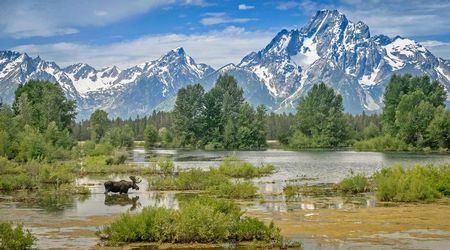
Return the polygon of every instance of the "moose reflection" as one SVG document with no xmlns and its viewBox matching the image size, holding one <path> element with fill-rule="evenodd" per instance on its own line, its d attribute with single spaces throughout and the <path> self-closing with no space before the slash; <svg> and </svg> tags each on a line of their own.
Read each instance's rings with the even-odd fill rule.
<svg viewBox="0 0 450 250">
<path fill-rule="evenodd" d="M 105 195 L 109 192 L 124 194 L 127 194 L 129 189 L 131 188 L 139 191 L 139 187 L 137 185 L 143 180 L 138 179 L 134 176 L 131 176 L 129 177 L 131 181 L 122 180 L 120 181 L 108 181 L 104 183 L 105 189 Z"/>
<path fill-rule="evenodd" d="M 108 206 L 118 205 L 123 206 L 131 205 L 130 210 L 131 211 L 135 210 L 136 208 L 141 206 L 141 202 L 138 202 L 139 198 L 139 196 L 135 196 L 131 198 L 126 194 L 116 194 L 108 195 L 109 194 L 105 195 L 105 199 L 104 204 Z"/>
</svg>

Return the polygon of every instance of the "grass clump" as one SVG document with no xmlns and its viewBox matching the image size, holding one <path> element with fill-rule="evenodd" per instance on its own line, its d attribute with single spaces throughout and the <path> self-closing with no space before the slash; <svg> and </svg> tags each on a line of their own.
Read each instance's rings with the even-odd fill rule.
<svg viewBox="0 0 450 250">
<path fill-rule="evenodd" d="M 159 158 L 157 161 L 157 166 L 159 167 L 159 171 L 165 175 L 170 175 L 174 173 L 175 171 L 175 165 L 173 161 L 173 160 L 168 157 L 159 157 Z"/>
<path fill-rule="evenodd" d="M 301 187 L 296 185 L 288 185 L 283 188 L 283 192 L 287 200 L 291 200 L 295 198 L 300 193 Z"/>
<path fill-rule="evenodd" d="M 14 229 L 12 223 L 6 222 L 2 222 L 0 225 L 0 249 L 30 249 L 36 239 L 29 230 L 24 230 L 22 225 L 18 224 Z"/>
<path fill-rule="evenodd" d="M 256 167 L 250 163 L 238 160 L 235 156 L 227 156 L 223 161 L 217 169 L 218 172 L 227 176 L 235 178 L 248 178 L 246 179 L 252 178 L 259 177 L 267 175 L 272 174 L 275 170 L 273 165 L 263 165 L 260 167 Z M 211 171 L 215 171 L 212 168 Z"/>
<path fill-rule="evenodd" d="M 370 191 L 369 183 L 368 179 L 365 175 L 361 174 L 352 175 L 349 177 L 345 178 L 340 182 L 337 185 L 337 189 L 340 191 L 344 193 L 352 194 L 356 194 Z"/>
<path fill-rule="evenodd" d="M 216 196 L 221 198 L 238 199 L 248 199 L 256 197 L 257 193 L 257 188 L 251 182 L 247 181 L 242 181 L 244 182 L 238 182 L 234 183 L 228 182 L 221 183 L 220 185 L 210 187 L 208 190 L 210 193 Z"/>
<path fill-rule="evenodd" d="M 182 243 L 216 243 L 227 242 L 231 240 L 242 241 L 248 241 L 252 240 L 263 241 L 272 243 L 281 241 L 279 230 L 272 225 L 268 226 L 259 220 L 243 216 L 241 210 L 238 205 L 230 201 L 202 198 L 196 198 L 180 203 L 180 210 L 150 207 L 144 208 L 142 212 L 134 215 L 130 214 L 125 214 L 115 221 L 98 232 L 99 234 L 112 241 L 119 242 L 159 242 Z"/>
<path fill-rule="evenodd" d="M 218 171 L 211 169 L 207 171 L 204 171 L 200 169 L 190 169 L 190 170 L 177 173 L 177 176 L 168 176 L 153 178 L 149 180 L 149 190 L 197 190 L 206 191 L 218 197 L 227 198 L 246 199 L 255 197 L 257 189 L 250 181 L 242 181 L 234 182 L 227 176 Z"/>
<path fill-rule="evenodd" d="M 395 165 L 391 167 L 383 169 L 374 174 L 374 180 L 377 188 L 376 195 L 379 200 L 384 201 L 396 201 L 400 202 L 423 201 L 432 201 L 450 193 L 450 164 L 444 165 L 439 167 L 435 167 L 431 165 L 423 166 L 418 164 L 411 168 L 405 168 L 400 165 Z"/>
</svg>

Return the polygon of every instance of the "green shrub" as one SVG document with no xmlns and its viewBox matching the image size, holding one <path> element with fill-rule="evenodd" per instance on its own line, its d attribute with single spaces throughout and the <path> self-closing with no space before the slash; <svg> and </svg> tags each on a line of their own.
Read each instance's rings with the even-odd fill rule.
<svg viewBox="0 0 450 250">
<path fill-rule="evenodd" d="M 159 169 L 163 174 L 168 175 L 173 174 L 175 171 L 175 166 L 173 160 L 167 157 L 160 157 L 157 162 Z"/>
<path fill-rule="evenodd" d="M 349 177 L 343 179 L 337 186 L 338 190 L 339 190 L 344 193 L 350 193 L 354 194 L 366 192 L 370 190 L 369 186 L 369 182 L 367 178 L 367 177 L 362 174 L 356 174 L 358 175 L 353 175 Z"/>
<path fill-rule="evenodd" d="M 298 195 L 300 191 L 300 187 L 295 185 L 288 185 L 283 188 L 283 192 L 287 200 L 290 200 L 294 198 Z"/>
<path fill-rule="evenodd" d="M 251 241 L 255 240 L 264 241 L 269 241 L 277 238 L 281 239 L 279 232 L 279 229 L 274 226 L 272 221 L 268 227 L 261 221 L 255 218 L 249 217 L 243 217 L 236 225 L 236 235 L 238 241 Z"/>
<path fill-rule="evenodd" d="M 126 150 L 125 149 L 121 149 L 119 150 L 115 150 L 113 155 L 106 158 L 105 161 L 106 165 L 115 165 L 124 164 L 126 161 L 128 157 L 128 154 Z"/>
<path fill-rule="evenodd" d="M 32 246 L 36 238 L 33 236 L 29 230 L 24 230 L 22 225 L 18 224 L 14 229 L 11 223 L 4 222 L 0 224 L 0 249 L 30 249 Z"/>
<path fill-rule="evenodd" d="M 37 183 L 28 175 L 24 174 L 21 174 L 17 175 L 2 175 L 0 178 L 0 191 L 8 192 L 16 190 L 25 189 L 33 189 L 37 187 Z"/>
<path fill-rule="evenodd" d="M 1 157 L 0 158 L 0 174 L 12 174 L 19 173 L 20 171 L 20 166 L 16 162 L 8 160 L 7 158 Z"/>
<path fill-rule="evenodd" d="M 256 197 L 257 189 L 251 182 L 247 181 L 243 182 L 239 182 L 235 183 L 227 182 L 222 183 L 216 186 L 212 186 L 208 189 L 212 194 L 218 196 L 216 197 L 235 199 L 247 199 Z"/>
<path fill-rule="evenodd" d="M 227 156 L 223 161 L 217 169 L 218 172 L 224 175 L 235 178 L 251 178 L 258 177 L 271 174 L 274 172 L 274 165 L 263 165 L 260 167 L 256 167 L 249 163 L 242 161 L 238 160 L 235 156 Z M 210 168 L 210 171 L 215 171 L 215 168 Z"/>
<path fill-rule="evenodd" d="M 279 230 L 272 225 L 267 226 L 257 219 L 242 217 L 242 213 L 238 205 L 232 202 L 222 200 L 202 198 L 197 198 L 180 202 L 180 210 L 175 210 L 163 208 L 148 207 L 143 209 L 141 213 L 133 215 L 129 214 L 125 214 L 108 226 L 104 227 L 99 233 L 107 236 L 110 240 L 118 242 L 160 242 L 183 243 L 216 243 L 227 242 L 233 239 L 238 241 L 261 240 L 268 242 L 281 241 Z"/>
<path fill-rule="evenodd" d="M 207 150 L 223 150 L 224 148 L 223 144 L 219 142 L 209 142 L 209 143 L 205 145 L 204 149 Z"/>
<path fill-rule="evenodd" d="M 449 191 L 450 170 L 450 166 L 446 165 L 439 167 L 417 165 L 411 168 L 404 168 L 400 165 L 395 165 L 391 167 L 383 169 L 374 174 L 374 178 L 377 190 L 376 193 L 377 198 L 382 201 L 401 201 L 401 202 L 434 200 L 441 197 L 443 195 L 448 195 Z"/>
<path fill-rule="evenodd" d="M 288 139 L 288 144 L 290 148 L 295 149 L 315 148 L 319 147 L 319 146 L 313 138 L 309 137 L 298 131 L 294 133 L 292 137 Z"/>
<path fill-rule="evenodd" d="M 353 147 L 357 150 L 360 151 L 402 151 L 415 150 L 412 148 L 407 144 L 401 140 L 394 137 L 390 135 L 384 135 L 365 140 L 356 142 Z"/>
</svg>

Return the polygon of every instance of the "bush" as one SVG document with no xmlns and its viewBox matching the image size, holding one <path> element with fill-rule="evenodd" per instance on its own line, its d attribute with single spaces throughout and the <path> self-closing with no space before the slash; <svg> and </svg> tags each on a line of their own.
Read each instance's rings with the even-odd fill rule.
<svg viewBox="0 0 450 250">
<path fill-rule="evenodd" d="M 105 161 L 106 165 L 115 165 L 124 164 L 126 161 L 128 157 L 128 154 L 126 150 L 122 149 L 120 150 L 116 150 L 113 155 L 114 156 L 107 157 Z"/>
<path fill-rule="evenodd" d="M 342 180 L 337 186 L 338 190 L 339 190 L 344 193 L 350 193 L 354 194 L 366 192 L 370 190 L 369 187 L 369 183 L 367 177 L 361 174 L 356 174 L 358 175 L 353 175 Z"/>
<path fill-rule="evenodd" d="M 283 188 L 283 192 L 286 198 L 286 200 L 290 200 L 294 198 L 298 195 L 300 191 L 300 186 L 288 185 Z"/>
<path fill-rule="evenodd" d="M 4 222 L 0 224 L 0 249 L 30 249 L 34 242 L 35 238 L 29 230 L 24 230 L 22 225 L 18 224 L 14 229 L 11 223 Z"/>
<path fill-rule="evenodd" d="M 227 242 L 233 239 L 238 241 L 261 240 L 268 242 L 273 241 L 280 241 L 281 238 L 278 229 L 273 226 L 267 226 L 257 219 L 242 217 L 242 213 L 238 205 L 229 201 L 201 198 L 197 198 L 186 201 L 180 203 L 180 210 L 176 210 L 164 208 L 146 207 L 141 213 L 133 215 L 129 214 L 122 215 L 118 220 L 100 230 L 98 234 L 105 234 L 109 240 L 120 242 L 137 242 L 141 241 L 150 242 L 193 243 L 214 243 Z"/>
<path fill-rule="evenodd" d="M 205 145 L 204 149 L 207 150 L 223 150 L 224 148 L 223 144 L 219 142 L 209 142 L 209 143 Z"/>
<path fill-rule="evenodd" d="M 313 138 L 309 137 L 298 131 L 297 132 L 296 131 L 290 139 L 289 137 L 288 143 L 290 148 L 295 149 L 315 148 L 319 147 L 319 146 L 315 141 Z"/>
<path fill-rule="evenodd" d="M 372 138 L 367 140 L 359 141 L 354 144 L 354 148 L 359 151 L 407 151 L 411 149 L 410 146 L 401 140 L 394 137 L 390 135 L 382 135 L 384 136 L 380 136 Z"/>
<path fill-rule="evenodd" d="M 223 161 L 217 169 L 218 172 L 227 176 L 235 178 L 251 178 L 258 177 L 274 173 L 274 165 L 263 165 L 260 167 L 256 167 L 249 163 L 238 160 L 235 156 L 227 156 Z M 216 171 L 212 168 L 210 168 L 210 171 Z"/>
<path fill-rule="evenodd" d="M 234 183 L 226 182 L 222 183 L 219 185 L 210 187 L 208 190 L 214 195 L 218 196 L 216 197 L 235 199 L 247 199 L 256 197 L 257 189 L 251 182 L 246 181 L 244 182 L 240 182 Z"/>
<path fill-rule="evenodd" d="M 8 192 L 16 190 L 25 189 L 31 189 L 35 188 L 38 184 L 28 175 L 24 174 L 21 174 L 17 175 L 2 175 L 0 179 L 0 191 Z"/>
<path fill-rule="evenodd" d="M 377 189 L 376 194 L 377 198 L 382 201 L 398 201 L 402 202 L 417 201 L 429 201 L 434 200 L 450 193 L 450 184 L 448 184 L 450 180 L 450 166 L 449 164 L 439 167 L 417 165 L 411 168 L 404 168 L 400 165 L 395 165 L 391 167 L 383 169 L 374 174 L 374 178 Z"/>
<path fill-rule="evenodd" d="M 175 171 L 175 166 L 173 162 L 174 161 L 167 157 L 160 157 L 157 162 L 158 167 L 159 165 L 159 169 L 163 174 L 168 175 L 173 174 Z"/>
</svg>

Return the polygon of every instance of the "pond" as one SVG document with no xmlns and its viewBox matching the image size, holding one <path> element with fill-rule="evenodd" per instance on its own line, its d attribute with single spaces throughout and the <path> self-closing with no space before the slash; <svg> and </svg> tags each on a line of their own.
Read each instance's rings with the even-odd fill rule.
<svg viewBox="0 0 450 250">
<path fill-rule="evenodd" d="M 306 226 L 309 220 L 321 226 L 320 222 L 314 221 L 320 213 L 333 219 L 336 215 L 328 215 L 326 211 L 344 212 L 359 208 L 371 208 L 383 214 L 383 210 L 371 194 L 351 197 L 343 197 L 336 195 L 329 195 L 317 197 L 301 197 L 294 201 L 287 201 L 281 193 L 284 186 L 288 183 L 325 185 L 338 182 L 352 171 L 369 175 L 382 167 L 398 163 L 410 166 L 417 163 L 428 163 L 439 164 L 449 162 L 449 155 L 433 154 L 391 153 L 377 153 L 342 151 L 317 151 L 297 152 L 281 150 L 253 151 L 195 151 L 158 149 L 147 151 L 142 148 L 136 148 L 129 151 L 129 163 L 149 166 L 156 156 L 165 155 L 173 158 L 177 167 L 184 169 L 197 167 L 203 169 L 219 165 L 225 156 L 234 155 L 240 159 L 256 164 L 274 164 L 276 172 L 272 175 L 253 180 L 259 189 L 260 198 L 249 201 L 239 201 L 246 213 L 264 220 L 268 222 L 272 220 L 281 225 L 282 233 L 295 239 L 300 239 L 306 247 L 316 248 L 381 247 L 386 245 L 370 238 L 361 242 L 360 238 L 350 241 L 337 237 L 333 240 L 323 240 L 309 228 L 295 229 L 300 224 Z M 0 221 L 11 220 L 22 223 L 39 237 L 36 246 L 43 249 L 54 248 L 72 248 L 85 249 L 95 246 L 99 241 L 94 232 L 103 225 L 109 223 L 122 213 L 127 212 L 136 213 L 146 206 L 159 206 L 178 209 L 178 195 L 184 195 L 176 192 L 154 192 L 146 190 L 147 186 L 146 178 L 142 178 L 139 191 L 132 190 L 128 195 L 104 195 L 103 182 L 110 179 L 121 180 L 129 177 L 113 175 L 109 176 L 93 176 L 77 179 L 77 184 L 91 188 L 91 196 L 57 197 L 40 197 L 39 202 L 27 203 L 14 199 L 18 194 L 0 196 Z M 440 230 L 437 238 L 433 236 L 429 246 L 444 246 L 450 244 L 450 225 L 446 224 Z M 372 232 L 376 237 L 395 238 L 395 233 L 403 237 L 410 237 L 409 230 L 422 229 L 405 227 L 393 232 Z M 437 208 L 436 216 L 450 214 L 449 206 L 445 204 L 441 207 L 417 207 L 418 211 L 432 211 Z M 419 239 L 417 244 L 408 247 L 420 246 L 425 249 L 423 242 Z M 434 233 L 430 230 L 424 231 L 425 235 Z M 398 211 L 398 216 L 402 216 L 403 211 Z M 351 223 L 358 225 L 358 221 Z"/>
</svg>

